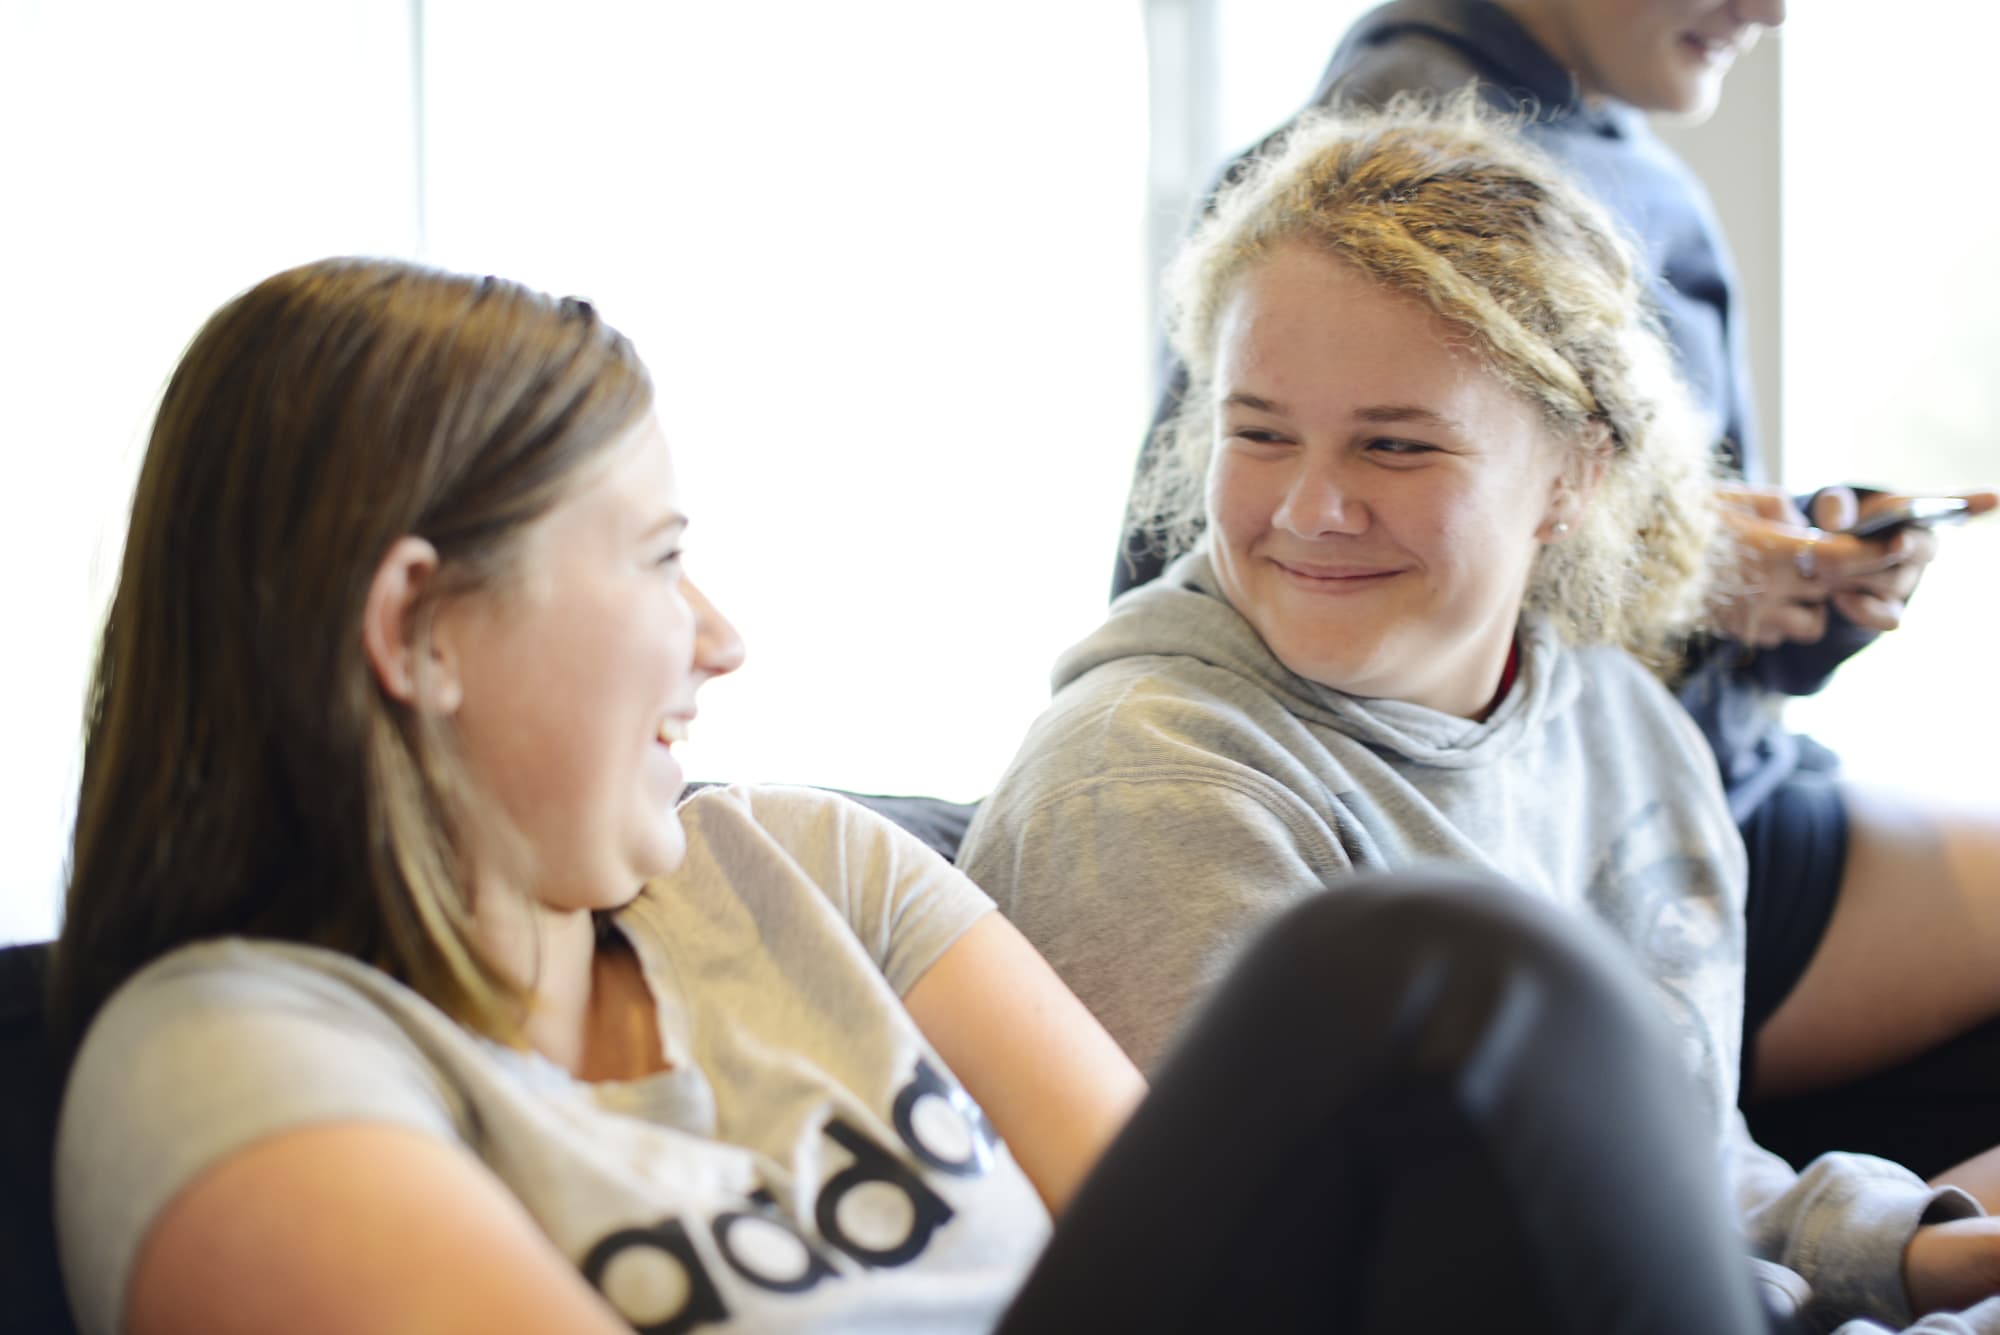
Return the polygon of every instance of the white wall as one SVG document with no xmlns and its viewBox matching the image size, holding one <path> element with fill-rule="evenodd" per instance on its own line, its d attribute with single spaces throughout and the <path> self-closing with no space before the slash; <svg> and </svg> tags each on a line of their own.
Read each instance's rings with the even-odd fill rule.
<svg viewBox="0 0 2000 1335">
<path fill-rule="evenodd" d="M 143 434 L 158 390 L 201 318 L 237 290 L 283 266 L 333 252 L 411 255 L 589 296 L 634 337 L 654 369 L 692 512 L 691 566 L 749 640 L 749 666 L 708 692 L 687 754 L 691 774 L 976 797 L 1002 768 L 1045 697 L 1051 659 L 1101 617 L 1130 462 L 1149 399 L 1144 259 L 1145 70 L 1137 4 L 938 5 L 930 0 L 577 0 L 289 0 L 0 0 L 0 177 L 8 188 L 1 357 L 9 485 L 0 539 L 0 598 L 10 610 L 0 748 L 0 942 L 51 933 L 73 793 L 82 691 Z"/>
<path fill-rule="evenodd" d="M 9 317 L 0 323 L 6 489 L 0 507 L 0 605 L 8 609 L 0 719 L 0 942 L 51 933 L 74 791 L 84 685 L 97 626 L 117 563 L 125 508 L 150 415 L 178 351 L 208 312 L 236 290 L 276 269 L 335 250 L 408 252 L 414 244 L 408 15 L 403 0 L 355 0 L 309 7 L 248 0 L 177 0 L 177 4 L 11 3 L 0 12 L 0 178 L 7 190 L 0 274 Z"/>
<path fill-rule="evenodd" d="M 1147 190 L 1141 5 L 1033 0 L 986 8 L 917 0 L 531 3 L 418 0 L 3 0 L 0 10 L 0 176 L 10 191 L 0 271 L 12 318 L 0 325 L 8 487 L 0 504 L 0 595 L 10 612 L 0 707 L 0 942 L 54 930 L 84 681 L 147 417 L 179 349 L 215 304 L 277 267 L 336 251 L 418 255 L 593 296 L 653 362 L 697 517 L 693 566 L 747 633 L 752 665 L 712 691 L 689 754 L 694 773 L 976 796 L 1042 702 L 1048 660 L 1100 615 L 1120 502 L 1151 390 L 1146 231 L 1177 233 L 1182 205 Z M 1913 136 L 1855 103 L 1844 71 L 1884 63 L 1931 70 L 1942 123 L 1978 124 L 1986 40 L 1936 45 L 1803 13 L 1734 72 L 1722 112 L 1708 126 L 1668 132 L 1710 181 L 1742 265 L 1765 428 L 1796 484 L 1863 474 L 1936 487 L 2000 474 L 1991 310 L 2000 309 L 1991 187 L 1949 135 Z M 2000 519 L 1949 537 L 1907 625 L 1793 714 L 1873 775 L 1990 802 L 2000 723 L 1989 700 Z M 1211 63 L 1204 175 L 1299 104 L 1358 3 L 1311 0 L 1152 0 L 1198 14 L 1184 61 Z"/>
<path fill-rule="evenodd" d="M 2000 42 L 2000 11 L 1986 5 L 1955 9 L 1947 37 L 1932 24 L 1845 24 L 1819 7 L 1797 6 L 1785 33 L 1785 378 L 1790 477 L 1804 485 L 1851 479 L 1926 490 L 2000 483 L 2000 179 L 1987 166 L 1983 129 L 1990 120 L 1991 53 Z M 2000 804 L 2000 707 L 1994 695 L 2000 638 L 1994 590 L 2000 586 L 2000 516 L 1940 534 L 1943 550 L 1910 606 L 1905 625 L 1849 664 L 1824 694 L 1793 706 L 1791 720 L 1839 748 L 1853 777 L 1993 809 Z M 1893 71 L 1898 86 L 1921 87 L 1923 118 L 1892 114 L 1868 94 L 1868 71 Z"/>
</svg>

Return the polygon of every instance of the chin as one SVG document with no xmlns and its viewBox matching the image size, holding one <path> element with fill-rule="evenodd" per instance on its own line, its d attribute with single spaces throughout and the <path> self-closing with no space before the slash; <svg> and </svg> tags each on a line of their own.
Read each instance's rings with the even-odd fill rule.
<svg viewBox="0 0 2000 1335">
<path fill-rule="evenodd" d="M 686 830 L 675 813 L 668 816 L 669 826 L 655 831 L 644 851 L 644 856 L 637 860 L 640 881 L 671 874 L 684 864 L 687 854 Z"/>
<path fill-rule="evenodd" d="M 1658 109 L 1683 121 L 1698 123 L 1706 121 L 1715 111 L 1720 101 L 1719 81 L 1704 82 L 1680 91 L 1670 104 Z"/>
<path fill-rule="evenodd" d="M 1368 675 L 1369 656 L 1347 652 L 1309 643 L 1273 646 L 1273 654 L 1288 671 L 1320 686 L 1350 694 L 1366 694 L 1357 687 Z"/>
<path fill-rule="evenodd" d="M 1686 67 L 1657 70 L 1657 81 L 1645 91 L 1644 100 L 1630 99 L 1643 110 L 1665 114 L 1691 121 L 1705 121 L 1715 110 L 1720 101 L 1724 81 L 1730 67 L 1726 62 L 1719 67 Z"/>
<path fill-rule="evenodd" d="M 613 867 L 606 867 L 602 876 L 595 879 L 586 903 L 574 907 L 586 907 L 595 912 L 615 912 L 624 908 L 640 895 L 648 882 L 675 872 L 685 863 L 687 850 L 684 834 L 677 827 L 670 838 L 655 836 L 637 847 L 629 848 Z"/>
</svg>

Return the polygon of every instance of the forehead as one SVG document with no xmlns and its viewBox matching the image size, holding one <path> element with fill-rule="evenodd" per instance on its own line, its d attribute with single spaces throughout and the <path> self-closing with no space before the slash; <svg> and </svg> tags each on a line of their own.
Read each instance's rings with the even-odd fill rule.
<svg viewBox="0 0 2000 1335">
<path fill-rule="evenodd" d="M 620 436 L 607 444 L 580 473 L 563 506 L 594 510 L 604 514 L 629 510 L 643 510 L 674 502 L 678 487 L 671 451 L 656 417 L 650 411 Z"/>
<path fill-rule="evenodd" d="M 1428 401 L 1483 402 L 1502 398 L 1519 403 L 1521 397 L 1473 352 L 1466 335 L 1450 326 L 1419 300 L 1386 287 L 1347 262 L 1296 244 L 1281 246 L 1243 271 L 1234 282 L 1219 312 L 1216 329 L 1216 387 L 1219 395 L 1252 389 L 1289 402 L 1330 393 Z"/>
<path fill-rule="evenodd" d="M 551 546 L 569 548 L 627 545 L 679 512 L 679 493 L 672 457 L 665 437 L 655 417 L 650 413 L 605 446 L 579 468 L 564 496 L 538 521 L 529 542 L 547 552 Z"/>
</svg>

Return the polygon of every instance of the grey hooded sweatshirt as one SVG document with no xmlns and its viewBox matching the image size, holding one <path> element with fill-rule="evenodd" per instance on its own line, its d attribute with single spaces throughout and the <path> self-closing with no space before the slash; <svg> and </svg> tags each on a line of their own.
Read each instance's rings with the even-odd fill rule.
<svg viewBox="0 0 2000 1335">
<path fill-rule="evenodd" d="M 1057 661 L 1053 701 L 972 823 L 959 859 L 1142 1066 L 1149 1066 L 1263 922 L 1297 899 L 1361 871 L 1439 864 L 1487 870 L 1540 897 L 1596 918 L 1627 944 L 1672 1018 L 1712 1122 L 1726 1181 L 1738 1197 L 1751 1251 L 1797 1270 L 1813 1285 L 1818 1316 L 1909 1322 L 1901 1253 L 1918 1223 L 1980 1213 L 1963 1192 L 1932 1190 L 1903 1168 L 1867 1156 L 1827 1155 L 1800 1174 L 1752 1143 L 1735 1107 L 1742 990 L 1744 852 L 1707 749 L 1687 714 L 1642 666 L 1618 649 L 1568 647 L 1545 622 L 1522 622 L 1518 678 L 1487 719 L 1473 721 L 1400 701 L 1350 696 L 1292 674 L 1216 590 L 1205 552 L 1199 549 L 1114 604 L 1108 622 Z"/>
</svg>

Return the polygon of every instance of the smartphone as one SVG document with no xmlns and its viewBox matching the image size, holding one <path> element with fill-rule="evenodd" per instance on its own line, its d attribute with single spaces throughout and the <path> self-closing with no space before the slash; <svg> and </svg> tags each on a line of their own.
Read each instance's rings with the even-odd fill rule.
<svg viewBox="0 0 2000 1335">
<path fill-rule="evenodd" d="M 1903 504 L 1868 514 L 1843 532 L 1853 536 L 1869 538 L 1887 538 L 1910 526 L 1930 527 L 1934 525 L 1961 521 L 1971 517 L 1973 512 L 1965 500 L 1955 497 L 1917 497 Z"/>
</svg>

